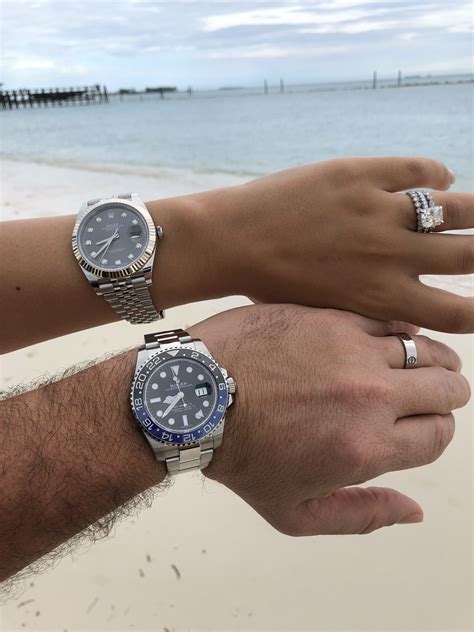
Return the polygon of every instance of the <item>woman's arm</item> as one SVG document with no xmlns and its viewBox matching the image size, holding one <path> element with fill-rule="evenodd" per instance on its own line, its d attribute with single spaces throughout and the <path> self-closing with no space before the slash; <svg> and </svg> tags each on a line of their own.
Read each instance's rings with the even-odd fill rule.
<svg viewBox="0 0 474 632">
<path fill-rule="evenodd" d="M 154 266 L 152 294 L 159 310 L 190 302 L 238 293 L 262 302 L 288 302 L 350 310 L 375 318 L 403 320 L 433 329 L 455 332 L 474 332 L 474 300 L 422 285 L 419 274 L 466 274 L 474 272 L 474 236 L 415 233 L 416 215 L 410 198 L 397 192 L 416 187 L 447 189 L 452 182 L 452 173 L 439 162 L 421 158 L 349 158 L 313 164 L 273 174 L 239 186 L 146 203 L 154 221 L 165 228 L 165 236 L 160 242 Z M 70 216 L 2 223 L 0 285 L 2 309 L 0 333 L 0 350 L 5 352 L 64 334 L 113 321 L 118 318 L 103 298 L 97 296 L 83 275 L 73 255 L 70 241 L 75 217 Z M 437 230 L 474 228 L 474 195 L 466 193 L 435 193 L 433 199 L 444 206 L 445 222 Z"/>
</svg>

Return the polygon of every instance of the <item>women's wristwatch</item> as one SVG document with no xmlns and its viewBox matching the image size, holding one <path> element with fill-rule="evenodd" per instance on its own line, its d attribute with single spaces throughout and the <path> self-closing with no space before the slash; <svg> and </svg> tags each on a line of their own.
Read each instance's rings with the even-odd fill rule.
<svg viewBox="0 0 474 632">
<path fill-rule="evenodd" d="M 209 465 L 215 449 L 221 445 L 227 408 L 232 404 L 236 386 L 234 379 L 228 375 L 226 370 L 219 367 L 202 341 L 191 337 L 187 332 L 180 329 L 145 335 L 145 344 L 138 350 L 136 368 L 131 390 L 131 407 L 137 421 L 158 460 L 166 463 L 168 473 L 175 474 L 184 471 L 203 469 Z"/>
<path fill-rule="evenodd" d="M 72 236 L 72 245 L 74 254 L 84 274 L 97 294 L 103 296 L 120 317 L 133 324 L 148 323 L 163 318 L 163 312 L 155 307 L 150 292 L 157 241 L 163 237 L 163 229 L 159 226 L 155 226 L 151 216 L 138 194 L 130 193 L 110 198 L 90 200 L 82 205 L 77 217 Z"/>
</svg>

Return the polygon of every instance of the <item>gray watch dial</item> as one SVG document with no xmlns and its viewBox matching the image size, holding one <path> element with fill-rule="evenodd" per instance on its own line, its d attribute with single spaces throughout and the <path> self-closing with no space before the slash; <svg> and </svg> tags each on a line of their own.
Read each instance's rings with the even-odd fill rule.
<svg viewBox="0 0 474 632">
<path fill-rule="evenodd" d="M 115 203 L 108 203 L 100 206 L 86 215 L 81 223 L 78 234 L 78 247 L 85 260 L 94 267 L 108 271 L 127 268 L 143 255 L 148 242 L 148 227 L 143 217 L 132 207 L 125 204 Z"/>
<path fill-rule="evenodd" d="M 217 402 L 217 387 L 215 379 L 207 367 L 194 360 L 186 358 L 180 358 L 167 361 L 157 367 L 147 378 L 144 391 L 144 403 L 151 417 L 161 427 L 174 432 L 188 432 L 199 426 L 209 419 L 215 411 Z"/>
</svg>

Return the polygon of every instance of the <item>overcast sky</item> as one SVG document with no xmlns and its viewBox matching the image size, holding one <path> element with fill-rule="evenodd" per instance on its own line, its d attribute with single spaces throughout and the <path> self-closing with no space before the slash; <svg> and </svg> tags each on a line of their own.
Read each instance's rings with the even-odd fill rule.
<svg viewBox="0 0 474 632">
<path fill-rule="evenodd" d="M 105 83 L 112 89 L 131 86 L 174 85 L 183 88 L 190 84 L 197 88 L 231 85 L 254 85 L 266 78 L 273 83 L 284 77 L 287 83 L 368 78 L 376 67 L 380 76 L 395 76 L 400 67 L 407 74 L 421 73 L 472 72 L 473 0 L 391 0 L 239 1 L 80 0 L 0 0 L 3 61 L 0 80 L 9 88 Z"/>
</svg>

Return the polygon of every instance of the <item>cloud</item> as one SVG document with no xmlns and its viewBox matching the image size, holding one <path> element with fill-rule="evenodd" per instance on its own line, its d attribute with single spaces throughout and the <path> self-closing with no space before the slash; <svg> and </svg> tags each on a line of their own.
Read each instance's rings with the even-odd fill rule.
<svg viewBox="0 0 474 632">
<path fill-rule="evenodd" d="M 25 58 L 17 58 L 9 64 L 12 71 L 26 72 L 43 71 L 54 71 L 62 75 L 80 76 L 86 74 L 89 68 L 82 64 L 65 64 L 57 63 L 56 60 L 37 57 L 27 57 Z"/>
<path fill-rule="evenodd" d="M 296 57 L 316 57 L 320 56 L 345 53 L 349 51 L 349 46 L 295 46 L 287 47 L 260 45 L 262 46 L 243 47 L 210 52 L 208 56 L 212 59 L 276 59 Z"/>
</svg>

